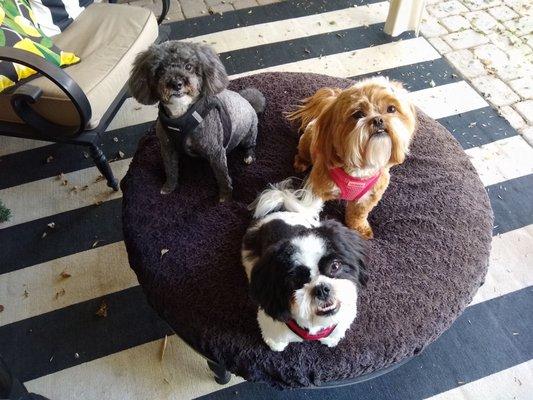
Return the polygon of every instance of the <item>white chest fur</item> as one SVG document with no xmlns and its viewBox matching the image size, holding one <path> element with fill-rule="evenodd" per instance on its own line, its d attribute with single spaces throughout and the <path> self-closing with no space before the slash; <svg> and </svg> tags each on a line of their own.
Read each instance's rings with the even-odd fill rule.
<svg viewBox="0 0 533 400">
<path fill-rule="evenodd" d="M 163 104 L 169 116 L 176 118 L 181 117 L 187 111 L 190 106 L 195 100 L 194 98 L 188 95 L 184 95 L 180 97 L 174 96 L 171 97 L 169 102 Z"/>
</svg>

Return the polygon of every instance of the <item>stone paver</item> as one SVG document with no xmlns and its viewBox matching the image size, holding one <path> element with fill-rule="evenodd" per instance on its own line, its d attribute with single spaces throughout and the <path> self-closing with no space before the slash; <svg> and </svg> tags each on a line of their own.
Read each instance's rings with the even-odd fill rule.
<svg viewBox="0 0 533 400">
<path fill-rule="evenodd" d="M 533 15 L 533 6 L 531 2 L 531 0 L 505 0 L 505 3 L 509 6 L 516 12 L 521 15 L 529 15 L 529 16 Z"/>
<path fill-rule="evenodd" d="M 429 16 L 425 16 L 422 20 L 420 27 L 420 32 L 427 38 L 435 37 L 443 35 L 449 32 L 440 24 L 436 18 Z"/>
<path fill-rule="evenodd" d="M 208 11 L 207 10 L 207 5 L 203 1 L 193 0 L 179 0 L 180 2 L 183 13 L 186 18 L 191 18 L 206 15 Z"/>
<path fill-rule="evenodd" d="M 454 0 L 448 1 L 428 0 L 426 6 L 426 25 L 421 32 L 439 53 L 444 55 L 449 62 L 493 105 L 498 108 L 499 113 L 533 146 L 533 0 Z"/>
<path fill-rule="evenodd" d="M 524 99 L 529 99 L 529 100 L 533 99 L 533 77 L 523 77 L 509 82 L 510 87 L 521 97 Z"/>
<path fill-rule="evenodd" d="M 492 7 L 500 5 L 503 2 L 500 0 L 462 0 L 462 3 L 471 10 L 475 11 Z"/>
<path fill-rule="evenodd" d="M 212 14 L 217 13 L 221 14 L 225 12 L 232 11 L 236 10 L 235 9 L 230 3 L 226 1 L 212 0 L 205 0 L 207 6 L 208 12 L 208 13 Z"/>
<path fill-rule="evenodd" d="M 450 46 L 440 38 L 439 37 L 435 37 L 433 38 L 429 38 L 428 40 L 433 47 L 441 54 L 445 54 L 451 51 L 452 50 Z"/>
<path fill-rule="evenodd" d="M 475 78 L 471 82 L 490 103 L 496 106 L 504 106 L 512 104 L 520 100 L 520 98 L 517 94 L 513 92 L 511 88 L 499 79 L 493 76 L 485 76 L 481 77 Z"/>
<path fill-rule="evenodd" d="M 438 2 L 438 3 L 427 6 L 427 9 L 431 15 L 438 18 L 442 18 L 470 11 L 458 0 L 449 0 L 451 1 Z"/>
<path fill-rule="evenodd" d="M 217 13 L 222 14 L 226 12 L 247 8 L 256 7 L 262 5 L 274 3 L 282 1 L 283 0 L 170 0 L 170 8 L 165 22 L 171 22 L 185 19 L 186 18 L 193 18 Z M 160 0 L 131 0 L 132 2 L 147 1 L 152 2 L 154 11 L 160 12 L 161 6 L 157 4 Z M 119 0 L 119 2 L 123 1 L 130 2 L 129 0 Z"/>
<path fill-rule="evenodd" d="M 465 14 L 466 19 L 468 19 L 473 29 L 480 33 L 484 34 L 488 34 L 492 32 L 502 25 L 498 21 L 485 11 L 474 11 L 469 13 Z"/>
<path fill-rule="evenodd" d="M 453 32 L 470 28 L 470 23 L 464 16 L 460 15 L 454 15 L 449 17 L 443 18 L 439 21 L 448 31 Z"/>
<path fill-rule="evenodd" d="M 471 51 L 467 49 L 463 50 L 455 51 L 444 54 L 445 56 L 459 71 L 464 77 L 469 78 L 473 78 L 485 74 L 485 68 L 483 64 L 479 60 L 475 58 Z"/>
<path fill-rule="evenodd" d="M 520 131 L 520 133 L 525 140 L 532 146 L 533 146 L 533 126 L 530 126 Z"/>
<path fill-rule="evenodd" d="M 253 0 L 235 0 L 231 1 L 231 3 L 235 9 L 242 9 L 247 8 L 254 7 L 258 5 L 257 1 Z"/>
<path fill-rule="evenodd" d="M 495 19 L 501 22 L 520 17 L 519 16 L 519 14 L 518 14 L 510 8 L 504 5 L 496 7 L 487 10 Z"/>
<path fill-rule="evenodd" d="M 487 43 L 490 40 L 487 36 L 473 30 L 473 29 L 469 29 L 458 32 L 453 33 L 443 36 L 443 39 L 454 49 L 464 49 L 469 48 Z"/>
<path fill-rule="evenodd" d="M 509 20 L 504 22 L 505 27 L 511 32 L 517 36 L 521 36 L 529 34 L 533 32 L 533 16 L 523 16 L 522 18 Z"/>
<path fill-rule="evenodd" d="M 527 125 L 526 124 L 525 120 L 521 117 L 519 113 L 510 106 L 504 106 L 499 109 L 499 114 L 503 117 L 510 123 L 512 127 L 518 130 L 525 127 Z"/>
<path fill-rule="evenodd" d="M 527 122 L 529 125 L 533 125 L 533 100 L 524 100 L 526 101 L 519 102 L 515 104 L 514 103 L 514 107 Z"/>
</svg>

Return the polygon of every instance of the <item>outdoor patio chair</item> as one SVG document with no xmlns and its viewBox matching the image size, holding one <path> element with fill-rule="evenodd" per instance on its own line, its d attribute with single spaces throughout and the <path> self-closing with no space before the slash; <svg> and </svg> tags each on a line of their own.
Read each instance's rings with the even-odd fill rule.
<svg viewBox="0 0 533 400">
<path fill-rule="evenodd" d="M 0 47 L 0 60 L 10 61 L 29 66 L 40 73 L 36 78 L 23 81 L 10 90 L 0 93 L 0 135 L 81 145 L 86 146 L 91 157 L 111 188 L 118 191 L 118 183 L 103 152 L 98 145 L 98 138 L 106 129 L 124 100 L 126 91 L 126 83 L 134 57 L 157 40 L 159 32 L 157 20 L 153 13 L 146 9 L 127 5 L 95 3 L 86 8 L 67 29 L 52 38 L 55 44 L 76 54 L 81 58 L 81 62 L 63 69 L 49 63 L 45 59 L 26 51 L 14 48 Z M 169 6 L 169 0 L 163 0 L 163 12 L 158 20 L 162 21 Z"/>
</svg>

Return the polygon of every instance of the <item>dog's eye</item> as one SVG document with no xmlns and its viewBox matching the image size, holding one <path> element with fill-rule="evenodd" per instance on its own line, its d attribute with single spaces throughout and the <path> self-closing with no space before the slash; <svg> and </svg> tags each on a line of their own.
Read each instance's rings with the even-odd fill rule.
<svg viewBox="0 0 533 400">
<path fill-rule="evenodd" d="M 192 65 L 189 63 L 188 62 L 185 66 L 185 68 L 187 71 L 191 71 L 192 69 Z"/>
<path fill-rule="evenodd" d="M 360 110 L 356 112 L 353 115 L 353 116 L 355 119 L 359 119 L 365 117 L 365 115 L 363 111 Z"/>
<path fill-rule="evenodd" d="M 330 270 L 332 274 L 334 274 L 338 272 L 341 268 L 341 264 L 338 260 L 334 260 L 331 264 L 330 266 Z"/>
<path fill-rule="evenodd" d="M 393 105 L 389 105 L 387 109 L 388 114 L 389 113 L 393 113 L 396 112 L 396 107 Z"/>
</svg>

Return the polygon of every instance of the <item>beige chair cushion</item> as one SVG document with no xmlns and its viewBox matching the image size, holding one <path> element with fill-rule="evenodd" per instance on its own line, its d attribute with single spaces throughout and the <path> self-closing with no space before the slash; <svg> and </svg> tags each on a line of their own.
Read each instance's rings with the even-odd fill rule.
<svg viewBox="0 0 533 400">
<path fill-rule="evenodd" d="M 158 26 L 155 16 L 148 10 L 127 5 L 111 4 L 92 4 L 62 33 L 54 37 L 54 42 L 61 48 L 75 53 L 83 60 L 78 64 L 64 69 L 78 84 L 85 93 L 92 108 L 92 116 L 86 128 L 92 129 L 98 126 L 102 117 L 127 81 L 134 58 L 139 52 L 144 50 L 155 41 L 158 35 Z M 31 85 L 42 87 L 44 94 L 34 107 L 39 113 L 51 121 L 62 125 L 75 126 L 79 124 L 78 114 L 70 101 L 62 91 L 45 77 L 40 77 L 31 81 Z M 0 94 L 0 120 L 22 123 L 9 104 L 9 94 Z"/>
</svg>

